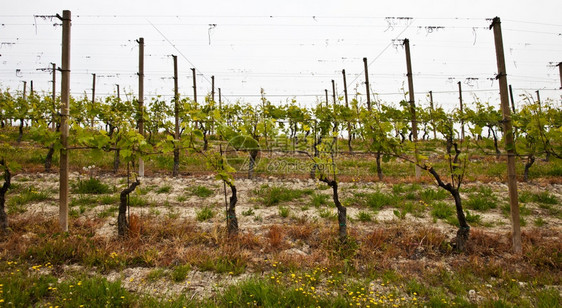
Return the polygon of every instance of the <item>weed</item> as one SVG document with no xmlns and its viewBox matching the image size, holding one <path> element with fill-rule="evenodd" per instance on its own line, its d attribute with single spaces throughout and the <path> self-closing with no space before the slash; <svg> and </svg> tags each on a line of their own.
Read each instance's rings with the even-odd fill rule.
<svg viewBox="0 0 562 308">
<path fill-rule="evenodd" d="M 535 219 L 534 224 L 537 227 L 544 227 L 542 226 L 546 225 L 546 221 L 541 217 L 539 217 Z"/>
<path fill-rule="evenodd" d="M 313 190 L 309 189 L 291 189 L 284 187 L 273 187 L 263 186 L 259 189 L 254 191 L 254 194 L 261 196 L 262 203 L 266 206 L 271 206 L 276 205 L 282 202 L 288 202 L 302 197 L 305 195 L 309 195 L 313 193 Z"/>
<path fill-rule="evenodd" d="M 420 193 L 420 197 L 424 202 L 428 203 L 434 200 L 441 200 L 445 199 L 449 196 L 448 192 L 442 189 L 436 190 L 429 188 L 424 190 Z"/>
<path fill-rule="evenodd" d="M 372 217 L 371 214 L 365 211 L 360 211 L 357 215 L 357 219 L 362 222 L 367 222 L 372 221 Z"/>
<path fill-rule="evenodd" d="M 178 282 L 184 281 L 186 279 L 187 275 L 191 269 L 191 268 L 190 264 L 184 264 L 186 265 L 181 265 L 177 266 L 172 270 L 170 274 L 173 281 Z"/>
<path fill-rule="evenodd" d="M 45 192 L 41 191 L 37 191 L 30 187 L 25 189 L 18 195 L 12 197 L 8 200 L 7 205 L 8 207 L 13 206 L 22 206 L 34 202 L 38 202 L 43 201 L 49 199 L 49 195 Z"/>
<path fill-rule="evenodd" d="M 279 215 L 284 218 L 288 217 L 290 212 L 290 209 L 288 207 L 280 206 L 279 209 Z"/>
<path fill-rule="evenodd" d="M 483 211 L 496 208 L 498 199 L 495 197 L 491 188 L 484 186 L 480 186 L 476 193 L 471 194 L 469 198 L 466 202 L 466 207 L 474 210 Z"/>
<path fill-rule="evenodd" d="M 214 191 L 213 190 L 201 185 L 199 185 L 189 189 L 189 190 L 191 194 L 201 198 L 205 198 L 209 197 L 214 194 Z"/>
<path fill-rule="evenodd" d="M 311 197 L 311 205 L 317 208 L 323 205 L 326 205 L 328 200 L 330 197 L 329 195 L 325 194 L 323 194 L 313 193 Z"/>
<path fill-rule="evenodd" d="M 78 194 L 107 194 L 111 192 L 110 187 L 106 184 L 102 183 L 99 179 L 95 178 L 90 178 L 86 180 L 80 180 L 76 183 L 71 184 L 72 192 Z"/>
<path fill-rule="evenodd" d="M 455 214 L 455 211 L 451 206 L 444 202 L 436 202 L 432 204 L 431 216 L 435 218 L 442 219 L 446 219 L 450 217 L 454 214 Z"/>
<path fill-rule="evenodd" d="M 168 193 L 170 192 L 172 187 L 169 185 L 165 185 L 163 186 L 158 188 L 156 191 L 157 194 L 161 194 Z"/>
<path fill-rule="evenodd" d="M 465 211 L 466 216 L 466 220 L 468 223 L 479 224 L 481 223 L 481 216 L 476 214 L 474 214 L 470 213 L 467 209 L 467 211 Z"/>
<path fill-rule="evenodd" d="M 215 213 L 212 208 L 206 206 L 196 213 L 196 219 L 201 222 L 213 218 L 215 215 Z"/>
<path fill-rule="evenodd" d="M 244 216 L 250 216 L 254 215 L 254 210 L 251 208 L 247 209 L 249 210 L 244 211 L 243 210 L 241 214 Z"/>
<path fill-rule="evenodd" d="M 162 278 L 166 276 L 166 274 L 165 270 L 161 268 L 157 268 L 150 271 L 146 276 L 148 281 L 153 282 Z"/>
</svg>

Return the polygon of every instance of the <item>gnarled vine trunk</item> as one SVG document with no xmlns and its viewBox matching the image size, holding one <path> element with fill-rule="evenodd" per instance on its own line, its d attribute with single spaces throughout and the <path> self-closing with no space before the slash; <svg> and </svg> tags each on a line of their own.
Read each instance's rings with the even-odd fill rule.
<svg viewBox="0 0 562 308">
<path fill-rule="evenodd" d="M 527 182 L 528 180 L 529 174 L 529 170 L 534 163 L 535 161 L 535 156 L 531 154 L 531 155 L 528 156 L 527 161 L 525 165 L 524 172 L 524 181 Z"/>
<path fill-rule="evenodd" d="M 379 149 L 376 154 L 376 162 L 377 174 L 380 181 L 384 180 L 383 179 L 383 176 L 381 164 L 381 152 Z"/>
<path fill-rule="evenodd" d="M 54 145 L 51 145 L 46 156 L 44 166 L 46 174 L 47 173 L 51 171 L 52 161 L 52 160 L 54 153 Z"/>
<path fill-rule="evenodd" d="M 227 231 L 229 235 L 237 234 L 238 232 L 238 225 L 235 208 L 236 208 L 237 198 L 237 191 L 235 185 L 228 183 L 229 187 L 231 188 L 232 194 L 229 201 L 229 205 L 227 209 Z"/>
<path fill-rule="evenodd" d="M 437 181 L 439 186 L 450 192 L 449 193 L 453 196 L 455 203 L 456 212 L 459 224 L 459 230 L 457 231 L 457 235 L 454 241 L 455 247 L 458 251 L 464 251 L 466 248 L 466 242 L 468 241 L 470 229 L 469 225 L 467 223 L 465 215 L 462 206 L 462 202 L 459 191 L 449 183 L 445 184 L 435 170 L 431 167 L 428 171 L 432 174 Z"/>
<path fill-rule="evenodd" d="M 251 179 L 252 179 L 254 170 L 255 168 L 256 159 L 259 153 L 259 151 L 255 149 L 249 151 L 249 155 L 250 155 L 249 159 L 248 178 Z"/>
<path fill-rule="evenodd" d="M 134 191 L 137 186 L 141 184 L 138 178 L 135 182 L 131 183 L 129 187 L 125 188 L 120 194 L 120 201 L 118 217 L 118 235 L 121 237 L 125 236 L 128 232 L 129 228 L 129 223 L 127 217 L 127 197 L 130 193 Z"/>
<path fill-rule="evenodd" d="M 5 233 L 8 227 L 8 222 L 7 215 L 5 211 L 5 196 L 7 191 L 10 187 L 11 183 L 11 175 L 9 169 L 3 160 L 0 161 L 0 166 L 4 166 L 4 182 L 0 190 L 0 232 Z"/>
<path fill-rule="evenodd" d="M 179 175 L 179 171 L 180 153 L 179 148 L 175 147 L 173 153 L 174 157 L 173 168 L 173 177 L 177 177 Z"/>
<path fill-rule="evenodd" d="M 338 189 L 338 185 L 336 180 L 329 180 L 325 177 L 320 177 L 320 181 L 324 182 L 332 188 L 333 194 L 333 199 L 338 211 L 339 235 L 339 239 L 342 244 L 346 243 L 347 241 L 346 211 L 346 207 L 342 205 L 339 200 Z"/>
</svg>

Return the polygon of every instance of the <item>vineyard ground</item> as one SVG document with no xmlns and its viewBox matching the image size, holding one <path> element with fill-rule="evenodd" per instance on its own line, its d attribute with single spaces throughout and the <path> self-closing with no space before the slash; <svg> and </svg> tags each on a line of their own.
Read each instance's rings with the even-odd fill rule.
<svg viewBox="0 0 562 308">
<path fill-rule="evenodd" d="M 330 188 L 310 179 L 286 179 L 270 176 L 253 180 L 236 179 L 239 196 L 237 211 L 241 233 L 230 240 L 225 236 L 224 193 L 222 183 L 209 176 L 187 176 L 176 178 L 151 176 L 141 179 L 141 185 L 131 196 L 131 234 L 126 240 L 118 239 L 116 224 L 118 193 L 126 184 L 126 180 L 109 175 L 95 177 L 110 190 L 104 194 L 71 194 L 71 232 L 67 235 L 58 232 L 58 174 L 26 173 L 13 176 L 14 188 L 8 192 L 7 207 L 11 230 L 0 243 L 2 303 L 14 302 L 45 305 L 58 304 L 72 306 L 87 299 L 88 290 L 83 296 L 74 295 L 70 290 L 88 282 L 105 284 L 117 293 L 102 298 L 115 305 L 224 306 L 312 305 L 331 306 L 367 305 L 400 306 L 448 306 L 452 304 L 486 306 L 556 306 L 561 304 L 562 250 L 561 228 L 562 216 L 562 185 L 541 179 L 519 184 L 523 230 L 524 253 L 521 257 L 510 253 L 510 228 L 506 185 L 498 182 L 473 182 L 463 185 L 462 193 L 465 209 L 471 213 L 471 239 L 466 253 L 455 253 L 449 243 L 456 233 L 455 218 L 452 199 L 433 184 L 368 182 L 348 181 L 340 184 L 340 198 L 348 208 L 348 226 L 352 241 L 342 246 L 336 241 L 337 223 Z M 88 175 L 72 172 L 71 181 L 75 188 L 88 179 Z M 25 286 L 30 283 L 39 286 L 48 281 L 43 293 Z M 18 287 L 24 290 L 15 296 Z"/>
</svg>

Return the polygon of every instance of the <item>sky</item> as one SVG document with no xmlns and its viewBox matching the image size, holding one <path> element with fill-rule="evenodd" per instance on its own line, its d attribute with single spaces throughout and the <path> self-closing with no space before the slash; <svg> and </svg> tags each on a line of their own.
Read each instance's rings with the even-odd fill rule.
<svg viewBox="0 0 562 308">
<path fill-rule="evenodd" d="M 365 102 L 365 84 L 363 58 L 367 57 L 371 92 L 375 98 L 386 104 L 396 104 L 403 99 L 407 90 L 406 61 L 403 39 L 410 40 L 416 104 L 426 107 L 429 103 L 428 92 L 432 91 L 435 104 L 449 110 L 458 106 L 458 82 L 461 82 L 465 104 L 478 100 L 499 106 L 496 55 L 493 33 L 488 27 L 495 16 L 501 17 L 508 83 L 513 86 L 516 103 L 540 90 L 541 99 L 550 99 L 560 106 L 562 94 L 558 63 L 562 61 L 562 1 L 380 1 L 249 1 L 106 1 L 4 1 L 0 15 L 0 88 L 22 91 L 24 81 L 33 81 L 35 90 L 48 94 L 51 90 L 50 62 L 60 66 L 62 28 L 58 19 L 50 17 L 69 9 L 72 14 L 71 45 L 71 92 L 73 96 L 92 96 L 92 74 L 96 73 L 96 99 L 114 94 L 118 83 L 123 94 L 137 95 L 138 47 L 136 40 L 142 36 L 145 41 L 145 102 L 157 97 L 170 101 L 173 94 L 173 54 L 178 56 L 180 95 L 193 98 L 191 67 L 196 69 L 198 101 L 211 91 L 211 76 L 215 76 L 215 87 L 221 89 L 223 102 L 259 103 L 261 88 L 272 103 L 282 104 L 294 99 L 299 104 L 309 106 L 325 100 L 325 88 L 329 93 L 331 103 L 333 79 L 338 97 L 343 97 L 342 69 L 346 70 L 349 97 Z M 60 91 L 60 73 L 57 73 L 57 91 Z"/>
</svg>

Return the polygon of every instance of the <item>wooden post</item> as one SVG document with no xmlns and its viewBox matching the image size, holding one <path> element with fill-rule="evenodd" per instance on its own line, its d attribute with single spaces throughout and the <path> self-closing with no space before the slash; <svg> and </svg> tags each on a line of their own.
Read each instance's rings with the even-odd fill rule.
<svg viewBox="0 0 562 308">
<path fill-rule="evenodd" d="M 62 147 L 60 151 L 60 155 L 59 200 L 59 222 L 62 232 L 68 232 L 68 213 L 69 191 L 68 182 L 69 176 L 68 143 L 69 125 L 68 121 L 69 113 L 70 83 L 70 50 L 71 12 L 64 9 L 62 19 L 63 23 L 62 40 L 62 65 L 61 70 L 62 74 L 61 83 L 61 139 Z"/>
<path fill-rule="evenodd" d="M 344 92 L 345 106 L 348 107 L 348 94 L 347 90 L 346 73 L 344 68 L 342 71 L 343 78 Z"/>
<path fill-rule="evenodd" d="M 333 101 L 334 109 L 337 103 L 336 102 L 335 82 L 332 78 L 331 82 L 332 84 L 332 91 Z"/>
<path fill-rule="evenodd" d="M 329 106 L 329 104 L 328 91 L 329 90 L 325 89 L 326 104 L 327 109 Z"/>
<path fill-rule="evenodd" d="M 366 57 L 363 58 L 364 66 L 365 77 L 366 89 L 367 103 L 367 107 L 370 112 L 371 109 L 370 86 L 369 81 L 368 66 L 368 62 Z"/>
<path fill-rule="evenodd" d="M 27 81 L 23 81 L 23 97 L 24 101 L 26 99 L 26 95 Z"/>
<path fill-rule="evenodd" d="M 51 62 L 52 66 L 52 100 L 53 108 L 52 113 L 53 111 L 52 122 L 52 130 L 55 131 L 56 129 L 56 123 L 55 116 L 57 112 L 56 99 L 56 64 Z"/>
<path fill-rule="evenodd" d="M 94 125 L 94 113 L 93 113 L 95 109 L 95 95 L 96 79 L 96 75 L 94 72 L 92 75 L 93 79 L 92 80 L 92 111 L 91 126 L 93 129 Z"/>
<path fill-rule="evenodd" d="M 429 91 L 430 99 L 430 104 L 431 112 L 433 113 L 435 111 L 434 106 L 432 91 Z M 437 138 L 436 135 L 436 131 L 435 122 L 432 115 L 431 119 L 433 128 L 434 140 L 438 139 Z"/>
<path fill-rule="evenodd" d="M 212 86 L 211 93 L 211 99 L 214 104 L 215 100 L 215 79 L 214 75 L 212 76 L 211 77 L 211 82 Z"/>
<path fill-rule="evenodd" d="M 117 89 L 117 96 L 119 102 L 120 100 L 120 85 L 118 84 L 116 85 Z"/>
<path fill-rule="evenodd" d="M 173 59 L 174 79 L 174 121 L 175 119 L 174 126 L 174 139 L 175 139 L 174 143 L 179 142 L 180 137 L 179 118 L 179 99 L 178 78 L 177 55 L 172 55 Z M 179 148 L 177 144 L 173 144 L 175 145 L 174 150 L 174 156 L 173 175 L 174 177 L 178 176 L 179 172 Z"/>
<path fill-rule="evenodd" d="M 522 249 L 519 212 L 517 184 L 515 165 L 515 149 L 510 110 L 509 106 L 507 80 L 503 43 L 501 28 L 501 22 L 499 17 L 495 17 L 490 27 L 493 28 L 497 61 L 498 74 L 500 93 L 503 128 L 505 135 L 505 144 L 507 155 L 507 162 L 508 184 L 511 212 L 513 249 L 516 254 L 522 254 Z"/>
<path fill-rule="evenodd" d="M 139 96 L 138 100 L 139 106 L 138 105 L 139 110 L 138 129 L 140 134 L 144 136 L 144 76 L 144 38 L 140 37 L 138 41 L 139 47 L 139 77 L 138 82 L 139 92 Z M 139 177 L 144 177 L 144 162 L 142 158 L 139 158 Z"/>
<path fill-rule="evenodd" d="M 534 91 L 536 92 L 537 96 L 537 100 L 539 107 L 539 113 L 543 114 L 542 113 L 542 108 L 541 103 L 540 94 L 539 90 Z"/>
<path fill-rule="evenodd" d="M 193 80 L 193 88 L 194 102 L 198 103 L 197 102 L 197 96 L 196 79 L 196 70 L 195 68 L 191 68 L 192 72 Z"/>
<path fill-rule="evenodd" d="M 560 89 L 562 89 L 562 62 L 559 62 L 557 65 L 559 68 L 560 83 L 561 83 Z"/>
<path fill-rule="evenodd" d="M 510 84 L 509 86 L 509 91 L 511 103 L 512 111 L 514 113 L 516 113 L 515 104 L 513 94 L 512 86 Z"/>
<path fill-rule="evenodd" d="M 417 146 L 418 141 L 417 122 L 415 108 L 415 100 L 414 93 L 413 78 L 411 61 L 410 52 L 409 39 L 405 39 L 404 43 L 406 55 L 407 72 L 409 91 L 409 97 L 410 109 L 412 117 L 412 132 L 414 144 L 414 151 L 416 164 L 415 168 L 415 174 L 417 180 L 421 177 L 421 168 L 417 165 L 419 161 L 418 157 L 419 155 L 418 144 Z"/>
<path fill-rule="evenodd" d="M 219 100 L 219 109 L 222 113 L 222 101 L 221 88 L 218 88 Z"/>
<path fill-rule="evenodd" d="M 30 96 L 33 97 L 34 92 L 33 81 L 32 79 L 30 82 Z"/>
<path fill-rule="evenodd" d="M 458 83 L 459 99 L 460 107 L 461 125 L 461 141 L 464 141 L 465 136 L 464 125 L 464 118 L 463 109 L 462 90 L 462 86 L 460 80 Z"/>
</svg>

